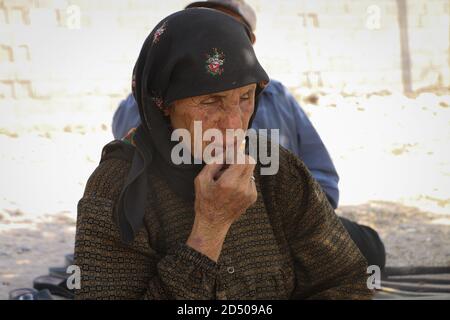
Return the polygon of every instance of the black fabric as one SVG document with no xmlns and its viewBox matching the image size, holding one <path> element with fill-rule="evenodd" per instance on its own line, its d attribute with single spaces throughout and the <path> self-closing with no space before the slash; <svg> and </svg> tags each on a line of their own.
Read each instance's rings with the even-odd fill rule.
<svg viewBox="0 0 450 320">
<path fill-rule="evenodd" d="M 344 227 L 363 255 L 366 259 L 369 265 L 378 265 L 382 270 L 385 266 L 386 260 L 386 254 L 384 245 L 377 232 L 371 228 L 367 226 L 359 224 L 343 217 L 339 217 Z"/>
<path fill-rule="evenodd" d="M 257 83 L 256 96 L 261 92 L 270 79 L 257 60 L 250 39 L 251 33 L 246 26 L 235 19 L 219 11 L 205 8 L 192 8 L 175 13 L 162 20 L 149 35 L 145 41 L 133 71 L 133 94 L 137 102 L 142 123 L 138 128 L 134 136 L 135 150 L 126 142 L 114 141 L 103 149 L 102 161 L 109 157 L 123 158 L 128 159 L 132 156 L 131 168 L 115 209 L 115 218 L 118 224 L 123 242 L 132 242 L 136 233 L 143 225 L 146 196 L 149 191 L 146 171 L 150 168 L 161 173 L 173 191 L 184 198 L 193 200 L 195 196 L 194 180 L 204 165 L 185 164 L 175 165 L 171 160 L 171 151 L 177 142 L 172 142 L 170 138 L 172 132 L 168 118 L 161 111 L 175 100 L 234 89 L 253 83 Z M 256 102 L 254 114 L 258 107 Z"/>
</svg>

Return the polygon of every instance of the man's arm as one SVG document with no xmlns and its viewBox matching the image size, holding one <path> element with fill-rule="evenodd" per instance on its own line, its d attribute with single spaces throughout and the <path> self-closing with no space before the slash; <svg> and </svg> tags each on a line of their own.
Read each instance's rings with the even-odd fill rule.
<svg viewBox="0 0 450 320">
<path fill-rule="evenodd" d="M 271 80 L 269 85 L 261 95 L 259 100 L 258 109 L 253 125 L 256 129 L 263 129 L 278 128 L 280 131 L 280 144 L 301 159 L 302 159 L 313 176 L 319 183 L 326 195 L 333 208 L 337 208 L 339 197 L 339 191 L 338 187 L 339 177 L 331 158 L 325 146 L 316 130 L 304 111 L 295 99 L 281 83 L 275 80 Z"/>
<path fill-rule="evenodd" d="M 114 138 L 118 140 L 122 139 L 129 131 L 131 129 L 137 127 L 141 123 L 140 118 L 138 106 L 132 94 L 129 94 L 127 98 L 120 103 L 118 107 L 113 116 L 112 126 L 112 130 Z"/>
<path fill-rule="evenodd" d="M 322 188 L 326 195 L 328 200 L 334 209 L 337 209 L 339 198 L 339 191 L 338 187 L 339 177 L 331 158 L 322 140 L 313 125 L 304 111 L 297 102 L 292 95 L 288 94 L 288 99 L 291 105 L 297 125 L 297 139 L 299 146 L 299 156 L 311 172 L 312 176 L 315 178 Z"/>
</svg>

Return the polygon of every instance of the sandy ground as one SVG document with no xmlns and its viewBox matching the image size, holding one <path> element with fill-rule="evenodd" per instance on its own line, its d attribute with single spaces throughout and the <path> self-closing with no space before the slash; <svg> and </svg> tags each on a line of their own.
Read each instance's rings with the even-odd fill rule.
<svg viewBox="0 0 450 320">
<path fill-rule="evenodd" d="M 387 250 L 387 264 L 391 266 L 420 265 L 450 265 L 450 99 L 449 95 L 423 94 L 414 99 L 394 94 L 386 95 L 359 96 L 323 95 L 315 102 L 298 92 L 304 107 L 329 149 L 340 175 L 341 205 L 338 213 L 368 225 L 379 231 Z M 93 112 L 26 112 L 22 110 L 9 110 L 1 106 L 0 115 L 0 299 L 6 299 L 9 291 L 21 287 L 31 287 L 33 278 L 48 273 L 48 267 L 63 265 L 65 255 L 73 250 L 77 201 L 81 198 L 86 180 L 98 163 L 102 146 L 112 139 L 110 124 L 112 110 Z"/>
</svg>

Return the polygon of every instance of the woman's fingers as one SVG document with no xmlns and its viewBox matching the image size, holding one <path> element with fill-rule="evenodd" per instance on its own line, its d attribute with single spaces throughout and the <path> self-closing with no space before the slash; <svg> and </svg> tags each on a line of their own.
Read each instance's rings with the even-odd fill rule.
<svg viewBox="0 0 450 320">
<path fill-rule="evenodd" d="M 257 198 L 257 193 L 256 184 L 254 179 L 250 179 L 249 184 L 250 182 L 249 191 L 249 192 L 251 196 L 251 201 L 252 203 L 256 202 Z"/>
<path fill-rule="evenodd" d="M 246 155 L 246 163 L 248 163 L 248 166 L 246 166 L 245 171 L 248 176 L 253 176 L 255 167 L 256 166 L 256 162 L 254 158 L 249 155 Z"/>
<path fill-rule="evenodd" d="M 230 165 L 225 171 L 224 170 L 218 179 L 217 179 L 216 183 L 220 186 L 232 186 L 236 188 L 238 187 L 242 179 L 242 176 L 244 172 L 244 165 Z"/>
<path fill-rule="evenodd" d="M 199 174 L 198 176 L 202 182 L 209 182 L 207 183 L 214 181 L 214 177 L 218 174 L 221 169 L 223 168 L 224 164 L 211 163 L 206 165 L 205 166 Z"/>
<path fill-rule="evenodd" d="M 245 155 L 245 160 L 246 160 L 245 164 L 232 164 L 226 169 L 218 180 L 225 179 L 229 179 L 236 182 L 241 181 L 245 179 L 248 181 L 253 174 L 255 168 L 255 164 L 252 164 L 251 160 L 251 156 Z"/>
</svg>

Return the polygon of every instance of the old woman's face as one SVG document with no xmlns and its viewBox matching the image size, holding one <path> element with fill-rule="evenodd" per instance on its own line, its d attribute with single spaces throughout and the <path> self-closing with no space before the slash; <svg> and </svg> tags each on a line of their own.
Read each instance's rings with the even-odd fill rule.
<svg viewBox="0 0 450 320">
<path fill-rule="evenodd" d="M 201 121 L 203 133 L 209 129 L 217 129 L 222 133 L 223 139 L 222 143 L 226 148 L 235 147 L 242 141 L 226 141 L 226 129 L 238 129 L 247 130 L 249 122 L 254 110 L 256 84 L 251 84 L 242 87 L 226 91 L 205 95 L 181 99 L 174 102 L 169 108 L 166 114 L 170 116 L 171 125 L 175 129 L 187 129 L 192 137 L 190 145 L 192 150 L 194 150 L 194 121 Z M 212 141 L 202 141 L 202 153 L 205 148 Z"/>
</svg>

